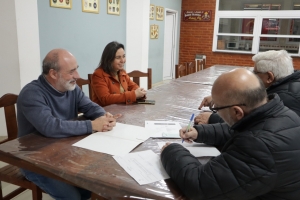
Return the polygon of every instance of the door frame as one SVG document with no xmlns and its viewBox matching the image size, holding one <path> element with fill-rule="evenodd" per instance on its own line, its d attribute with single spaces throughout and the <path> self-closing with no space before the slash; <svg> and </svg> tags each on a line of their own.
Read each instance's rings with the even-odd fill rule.
<svg viewBox="0 0 300 200">
<path fill-rule="evenodd" d="M 174 14 L 175 16 L 174 21 L 175 19 L 174 26 L 174 46 L 172 54 L 172 63 L 173 63 L 171 67 L 172 72 L 171 75 L 171 79 L 174 79 L 175 77 L 175 65 L 177 57 L 176 50 L 177 52 L 177 38 L 178 20 L 178 11 L 172 9 L 166 8 L 165 9 L 165 17 L 167 16 L 167 12 L 170 13 Z M 165 43 L 166 37 L 166 26 L 167 20 L 164 20 L 164 50 L 166 46 L 166 41 Z M 163 80 L 168 80 L 169 78 L 165 79 L 163 74 Z M 163 68 L 165 68 L 165 65 L 163 60 Z M 164 60 L 165 58 L 165 51 L 164 53 Z"/>
</svg>

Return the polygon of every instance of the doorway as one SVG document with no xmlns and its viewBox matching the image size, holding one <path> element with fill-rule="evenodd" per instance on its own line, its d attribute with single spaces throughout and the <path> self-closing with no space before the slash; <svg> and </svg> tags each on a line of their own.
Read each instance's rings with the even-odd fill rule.
<svg viewBox="0 0 300 200">
<path fill-rule="evenodd" d="M 173 10 L 166 8 L 165 19 L 164 40 L 164 46 L 163 75 L 163 80 L 166 80 L 175 78 L 175 69 L 176 53 L 176 49 L 177 43 L 176 45 L 177 39 L 177 26 L 178 12 L 175 10 Z"/>
</svg>

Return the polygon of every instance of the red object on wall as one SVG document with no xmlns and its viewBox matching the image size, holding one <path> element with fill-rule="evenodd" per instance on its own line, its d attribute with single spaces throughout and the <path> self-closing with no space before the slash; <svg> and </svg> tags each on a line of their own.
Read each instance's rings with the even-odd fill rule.
<svg viewBox="0 0 300 200">
<path fill-rule="evenodd" d="M 192 11 L 186 10 L 182 12 L 183 14 L 183 18 L 182 16 L 183 21 L 192 22 L 198 22 L 211 21 L 211 19 L 212 11 L 210 10 L 194 10 Z"/>
<path fill-rule="evenodd" d="M 249 34 L 253 34 L 254 20 L 255 19 L 243 19 L 242 28 L 242 33 Z M 242 40 L 251 40 L 254 38 L 250 37 L 241 37 Z"/>
</svg>

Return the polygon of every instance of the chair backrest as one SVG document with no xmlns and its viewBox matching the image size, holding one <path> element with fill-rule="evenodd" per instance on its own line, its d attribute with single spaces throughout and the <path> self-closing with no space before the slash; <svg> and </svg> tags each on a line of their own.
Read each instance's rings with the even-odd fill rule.
<svg viewBox="0 0 300 200">
<path fill-rule="evenodd" d="M 183 76 L 186 76 L 188 74 L 187 71 L 187 67 L 184 63 L 184 65 L 182 64 L 179 64 L 175 65 L 175 78 L 179 78 Z"/>
<path fill-rule="evenodd" d="M 92 99 L 92 91 L 91 82 L 90 78 L 86 79 L 84 79 L 80 78 L 76 80 L 76 84 L 82 89 L 83 84 L 84 85 L 88 85 L 89 94 L 89 98 Z"/>
<path fill-rule="evenodd" d="M 17 101 L 18 95 L 9 93 L 4 95 L 0 98 L 0 108 L 4 108 L 5 116 L 7 131 L 8 138 L 2 141 L 0 141 L 0 143 L 3 143 L 7 141 L 12 140 L 17 138 L 18 130 L 16 113 L 15 109 L 15 105 Z"/>
<path fill-rule="evenodd" d="M 147 77 L 148 80 L 148 84 L 147 82 L 148 89 L 151 89 L 152 87 L 152 69 L 150 68 L 148 68 L 147 73 L 136 70 L 135 70 L 131 72 L 127 73 L 129 77 L 132 77 L 133 78 L 133 82 L 134 82 L 138 85 L 140 86 L 140 77 Z"/>
<path fill-rule="evenodd" d="M 32 200 L 42 200 L 42 190 L 37 186 L 33 183 L 27 180 L 21 173 L 18 167 L 11 165 L 6 165 L 0 168 L 0 200 L 1 199 L 11 199 L 18 195 L 22 192 L 28 189 L 32 190 Z M 18 130 L 16 111 L 15 106 L 17 102 L 18 95 L 7 93 L 0 98 L 0 108 L 4 108 L 6 124 L 8 137 L 7 139 L 0 141 L 0 144 L 17 138 Z M 2 185 L 1 187 L 2 181 L 19 187 L 17 187 L 4 195 Z"/>
<path fill-rule="evenodd" d="M 205 59 L 201 60 L 197 60 L 197 71 L 203 70 L 205 67 Z"/>
<path fill-rule="evenodd" d="M 186 63 L 187 69 L 188 74 L 195 73 L 196 71 L 196 67 L 194 62 L 188 62 Z"/>
<path fill-rule="evenodd" d="M 92 101 L 93 94 L 92 83 L 92 75 L 94 74 L 88 74 L 88 79 L 90 83 L 89 86 L 89 96 Z"/>
</svg>

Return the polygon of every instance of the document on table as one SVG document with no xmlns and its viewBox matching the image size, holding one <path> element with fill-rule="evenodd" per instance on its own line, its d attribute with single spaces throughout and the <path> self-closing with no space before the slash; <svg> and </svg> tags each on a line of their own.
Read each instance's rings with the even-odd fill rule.
<svg viewBox="0 0 300 200">
<path fill-rule="evenodd" d="M 145 121 L 145 128 L 152 131 L 150 137 L 159 138 L 180 138 L 179 133 L 179 131 L 181 128 L 180 124 L 178 122 L 166 121 Z"/>
<path fill-rule="evenodd" d="M 94 133 L 72 145 L 79 147 L 99 152 L 106 153 L 112 155 L 123 155 L 128 153 L 135 147 L 149 138 L 150 132 L 146 128 L 137 126 L 119 123 L 116 123 L 116 125 L 111 131 L 105 132 L 100 132 Z"/>
<path fill-rule="evenodd" d="M 220 155 L 220 153 L 218 149 L 212 146 L 207 145 L 202 143 L 191 143 L 193 144 L 187 143 L 181 143 L 179 142 L 177 143 L 181 145 L 190 151 L 190 153 L 196 157 L 200 157 L 209 156 L 215 157 L 219 155 Z M 165 142 L 157 142 L 160 149 L 165 145 Z"/>
<path fill-rule="evenodd" d="M 145 150 L 147 151 L 143 151 L 131 153 L 125 155 L 121 155 L 113 156 L 113 157 L 123 169 L 141 185 L 147 184 L 161 180 L 170 178 L 169 177 L 161 163 L 160 157 L 151 150 Z"/>
</svg>

